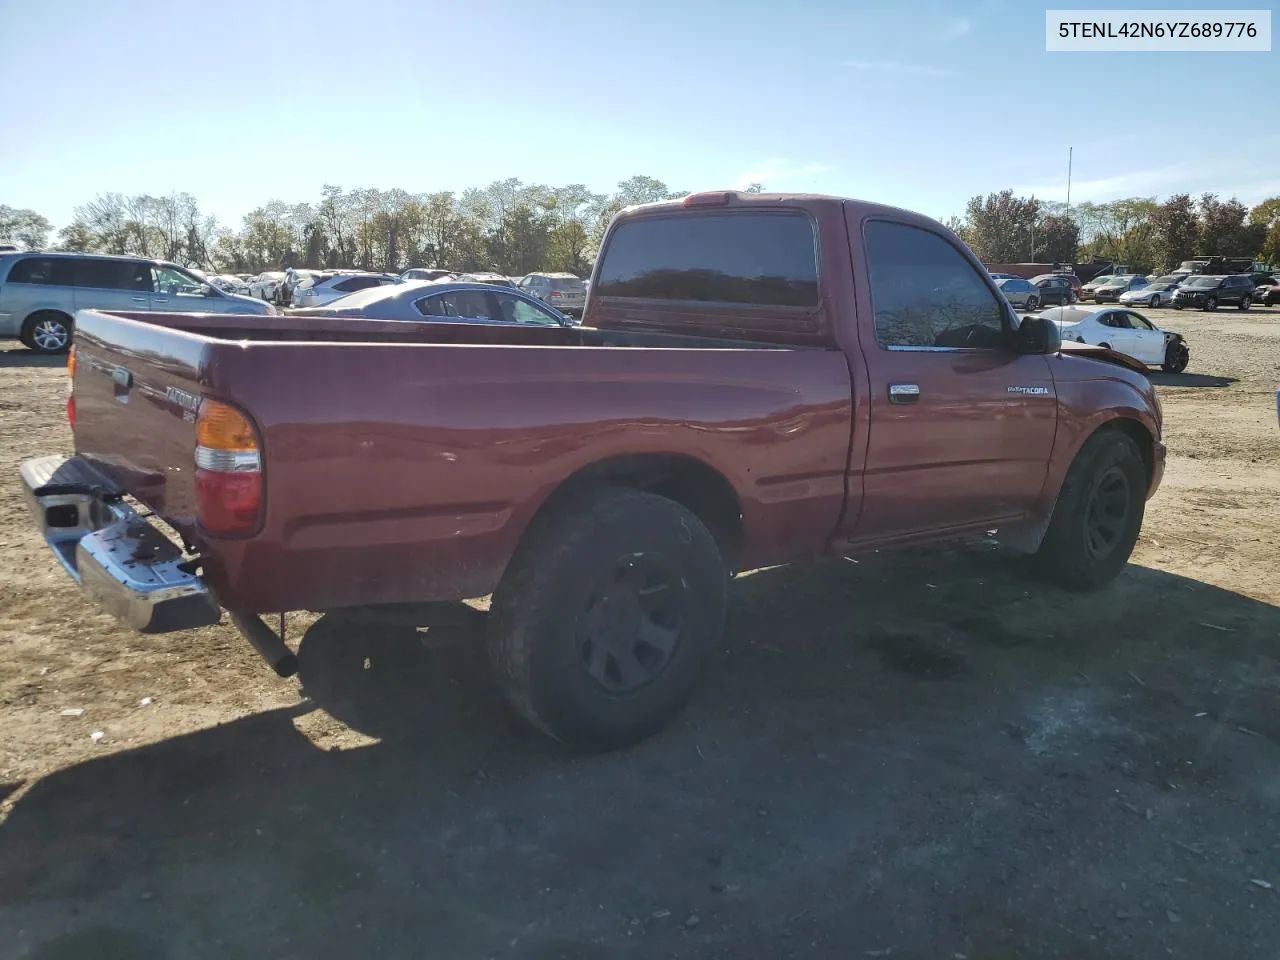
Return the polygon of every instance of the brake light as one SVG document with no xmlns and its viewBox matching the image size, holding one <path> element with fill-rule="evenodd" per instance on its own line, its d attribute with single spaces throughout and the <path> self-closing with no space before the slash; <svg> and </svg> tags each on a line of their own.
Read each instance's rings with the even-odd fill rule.
<svg viewBox="0 0 1280 960">
<path fill-rule="evenodd" d="M 684 206 L 727 205 L 733 199 L 737 197 L 736 193 L 729 191 L 706 192 L 687 195 L 682 202 Z"/>
<path fill-rule="evenodd" d="M 262 508 L 262 471 L 261 454 L 256 430 L 246 416 L 233 406 L 216 400 L 204 399 L 200 404 L 196 425 L 197 445 L 195 455 L 196 498 L 198 519 L 202 527 L 212 534 L 239 535 L 253 533 L 260 524 Z"/>
</svg>

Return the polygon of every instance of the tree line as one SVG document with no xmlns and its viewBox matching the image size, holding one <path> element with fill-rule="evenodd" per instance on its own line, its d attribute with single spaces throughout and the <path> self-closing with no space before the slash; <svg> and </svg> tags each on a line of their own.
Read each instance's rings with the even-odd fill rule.
<svg viewBox="0 0 1280 960">
<path fill-rule="evenodd" d="M 286 267 L 343 268 L 396 272 L 415 266 L 438 266 L 467 271 L 491 271 L 514 275 L 543 269 L 587 274 L 609 219 L 627 205 L 684 196 L 656 178 L 638 175 L 620 182 L 611 194 L 594 193 L 581 184 L 556 187 L 507 179 L 464 191 L 414 194 L 404 190 L 350 189 L 325 185 L 317 202 L 292 203 L 274 199 L 248 213 L 235 231 L 201 210 L 197 198 L 186 192 L 160 197 L 105 193 L 74 209 L 72 220 L 56 233 L 57 250 L 139 255 L 227 273 L 253 273 Z M 0 206 L 0 238 L 10 237 L 29 248 L 47 248 L 53 230 L 47 219 L 32 211 Z"/>
<path fill-rule="evenodd" d="M 1171 268 L 1194 256 L 1252 257 L 1280 266 L 1280 197 L 1271 197 L 1250 209 L 1236 199 L 1223 200 L 1214 192 L 1195 197 L 1178 193 L 1159 202 L 1155 197 L 1134 197 L 1102 203 L 1083 202 L 1067 209 L 1065 204 L 1015 196 L 1011 190 L 970 198 L 963 217 L 952 217 L 947 224 L 984 260 L 990 263 L 1037 262 L 1079 262 L 1101 257 L 1146 271 Z"/>
<path fill-rule="evenodd" d="M 345 268 L 398 272 L 417 265 L 517 275 L 544 269 L 587 275 L 609 219 L 627 205 L 684 196 L 656 178 L 638 175 L 620 182 L 611 194 L 594 193 L 581 184 L 556 187 L 508 179 L 464 191 L 412 194 L 404 190 L 323 188 L 317 202 L 290 203 L 274 199 L 247 214 L 238 230 L 219 223 L 187 192 L 156 196 L 105 193 L 74 209 L 72 221 L 56 232 L 57 250 L 140 255 L 227 273 L 253 273 L 286 267 Z M 1267 199 L 1250 210 L 1236 199 L 1222 200 L 1215 194 L 1131 198 L 1072 206 L 1017 196 L 1008 190 L 970 198 L 963 215 L 946 222 L 987 262 L 1077 262 L 1103 256 L 1145 270 L 1170 267 L 1196 255 L 1252 256 L 1280 265 L 1280 196 Z M 49 221 L 35 211 L 0 205 L 0 239 L 32 249 L 48 249 L 55 234 Z"/>
</svg>

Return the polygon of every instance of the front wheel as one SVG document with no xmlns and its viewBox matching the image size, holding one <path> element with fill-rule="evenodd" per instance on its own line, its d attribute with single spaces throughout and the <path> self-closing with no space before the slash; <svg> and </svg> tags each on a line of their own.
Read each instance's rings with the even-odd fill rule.
<svg viewBox="0 0 1280 960">
<path fill-rule="evenodd" d="M 1048 530 L 1034 559 L 1038 571 L 1048 580 L 1066 588 L 1081 591 L 1099 588 L 1114 579 L 1128 562 L 1140 530 L 1144 514 L 1147 470 L 1134 439 L 1118 430 L 1103 428 L 1086 441 L 1069 470 L 1058 498 Z"/>
<path fill-rule="evenodd" d="M 1216 311 L 1218 306 L 1218 302 L 1216 298 L 1211 296 L 1206 299 L 1204 306 L 1204 310 L 1209 312 Z"/>
<path fill-rule="evenodd" d="M 1161 367 L 1164 372 L 1176 374 L 1184 371 L 1189 364 L 1189 350 L 1185 343 L 1180 340 L 1170 344 L 1166 351 L 1166 355 Z"/>
<path fill-rule="evenodd" d="M 728 573 L 715 539 L 695 515 L 675 501 L 639 490 L 606 487 L 566 501 L 538 521 L 516 555 L 492 599 L 488 643 L 492 664 L 509 702 L 531 722 L 552 737 L 578 748 L 609 749 L 632 744 L 660 730 L 687 702 L 724 630 Z"/>
<path fill-rule="evenodd" d="M 1025 309 L 1029 312 L 1035 311 L 1039 305 L 1039 298 L 1033 295 L 1027 298 Z"/>
</svg>

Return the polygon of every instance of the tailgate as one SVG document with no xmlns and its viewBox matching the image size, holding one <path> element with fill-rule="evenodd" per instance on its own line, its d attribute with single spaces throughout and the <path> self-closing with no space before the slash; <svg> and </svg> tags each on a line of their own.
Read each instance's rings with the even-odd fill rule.
<svg viewBox="0 0 1280 960">
<path fill-rule="evenodd" d="M 200 381 L 209 340 L 194 334 L 149 323 L 146 314 L 111 314 L 83 310 L 76 316 L 73 431 L 76 451 L 125 492 L 137 498 L 178 529 L 187 531 L 194 526 L 196 509 L 194 471 L 197 408 L 201 394 Z"/>
</svg>

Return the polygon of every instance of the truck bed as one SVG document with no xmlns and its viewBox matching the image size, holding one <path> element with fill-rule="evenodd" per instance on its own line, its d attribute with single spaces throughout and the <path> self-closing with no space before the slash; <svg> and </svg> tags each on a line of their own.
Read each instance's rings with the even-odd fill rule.
<svg viewBox="0 0 1280 960">
<path fill-rule="evenodd" d="M 226 606 L 256 612 L 483 596 L 493 589 L 533 513 L 568 478 L 644 454 L 700 463 L 727 481 L 739 506 L 748 564 L 755 553 L 775 561 L 818 553 L 841 518 L 852 427 L 851 379 L 845 355 L 835 349 L 779 347 L 726 339 L 639 331 L 388 322 L 338 318 L 86 312 L 77 315 L 76 452 L 176 528 L 203 559 L 206 578 Z M 213 537 L 201 529 L 196 517 L 193 471 L 195 406 L 204 397 L 229 401 L 251 416 L 262 438 L 266 508 L 262 528 L 250 538 Z"/>
</svg>

